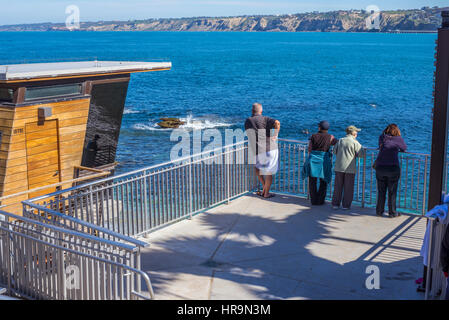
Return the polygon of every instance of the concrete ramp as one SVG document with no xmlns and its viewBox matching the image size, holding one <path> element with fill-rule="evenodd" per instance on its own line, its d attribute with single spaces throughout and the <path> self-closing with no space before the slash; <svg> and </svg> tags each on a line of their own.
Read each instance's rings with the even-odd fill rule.
<svg viewBox="0 0 449 320">
<path fill-rule="evenodd" d="M 289 196 L 277 195 L 269 200 L 253 195 L 238 198 L 227 205 L 221 205 L 196 216 L 191 220 L 186 220 L 150 234 L 148 240 L 152 246 L 143 252 L 143 270 L 150 274 L 157 299 L 424 299 L 423 294 L 417 293 L 414 280 L 422 276 L 422 260 L 419 253 L 425 230 L 425 220 L 415 216 L 404 215 L 398 218 L 376 217 L 374 210 L 355 207 L 348 211 L 331 209 L 329 204 L 311 207 L 307 200 Z M 379 289 L 366 287 L 376 286 L 378 274 Z"/>
</svg>

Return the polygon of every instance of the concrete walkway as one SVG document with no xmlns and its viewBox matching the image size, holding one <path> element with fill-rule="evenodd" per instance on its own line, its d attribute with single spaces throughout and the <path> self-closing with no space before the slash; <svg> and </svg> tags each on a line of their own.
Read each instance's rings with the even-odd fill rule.
<svg viewBox="0 0 449 320">
<path fill-rule="evenodd" d="M 222 205 L 196 216 L 191 220 L 186 220 L 150 234 L 148 240 L 151 245 L 142 256 L 143 269 L 150 274 L 157 299 L 423 299 L 423 294 L 417 293 L 414 280 L 422 276 L 422 260 L 419 253 L 425 229 L 425 220 L 414 216 L 402 216 L 398 218 L 377 217 L 372 209 L 353 208 L 349 211 L 332 210 L 329 205 L 311 207 L 306 200 L 294 197 L 278 195 L 268 200 L 252 195 L 239 198 L 226 205 Z M 367 290 L 365 284 L 368 275 L 365 270 L 371 265 L 378 266 L 380 273 L 380 289 Z"/>
</svg>

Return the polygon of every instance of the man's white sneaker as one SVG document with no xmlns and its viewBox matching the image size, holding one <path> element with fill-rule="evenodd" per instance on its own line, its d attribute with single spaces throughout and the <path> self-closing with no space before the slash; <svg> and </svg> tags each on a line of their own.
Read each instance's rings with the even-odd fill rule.
<svg viewBox="0 0 449 320">
<path fill-rule="evenodd" d="M 332 206 L 332 209 L 336 210 L 340 208 L 337 206 Z"/>
<path fill-rule="evenodd" d="M 350 210 L 350 208 L 346 208 L 344 207 L 341 209 L 346 210 Z"/>
</svg>

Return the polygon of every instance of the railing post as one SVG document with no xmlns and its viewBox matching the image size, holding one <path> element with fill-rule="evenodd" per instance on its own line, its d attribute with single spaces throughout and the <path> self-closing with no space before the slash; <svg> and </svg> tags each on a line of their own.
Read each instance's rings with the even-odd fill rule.
<svg viewBox="0 0 449 320">
<path fill-rule="evenodd" d="M 224 150 L 225 152 L 225 158 L 227 159 L 226 162 L 225 166 L 227 174 L 226 182 L 227 186 L 227 199 L 226 203 L 229 204 L 230 202 L 230 153 L 227 153 L 227 149 L 226 146 Z"/>
<path fill-rule="evenodd" d="M 365 150 L 364 155 L 363 159 L 362 157 L 363 162 L 362 173 L 362 200 L 361 205 L 363 209 L 365 206 L 365 198 L 366 180 L 366 164 L 367 154 Z"/>
<path fill-rule="evenodd" d="M 89 210 L 90 214 L 90 222 L 93 224 L 95 224 L 93 220 L 93 189 L 91 184 L 89 187 L 89 198 L 90 206 Z"/>
<path fill-rule="evenodd" d="M 431 286 L 430 284 L 431 280 L 432 266 L 431 268 L 432 256 L 432 251 L 433 233 L 433 229 L 434 225 L 432 219 L 429 219 L 428 223 L 430 224 L 429 227 L 428 249 L 427 264 L 426 282 L 425 295 L 425 300 L 428 300 L 429 296 L 429 293 Z"/>
<path fill-rule="evenodd" d="M 57 290 L 57 299 L 62 300 L 66 300 L 66 282 L 65 284 L 66 277 L 64 259 L 64 254 L 63 250 L 59 249 L 57 249 L 57 255 L 52 259 L 58 259 L 57 263 L 57 271 L 59 275 L 58 279 Z M 63 247 L 64 245 L 62 239 L 63 235 L 61 235 L 58 231 L 58 237 L 59 241 L 58 242 L 59 246 Z M 48 251 L 47 254 L 47 259 L 50 260 L 50 257 Z"/>
<path fill-rule="evenodd" d="M 6 247 L 7 253 L 6 251 L 7 263 L 7 277 L 8 295 L 11 296 L 12 296 L 12 278 L 11 280 L 12 274 L 12 264 L 11 247 L 11 243 L 10 234 L 7 230 L 6 233 Z M 5 218 L 8 219 L 8 217 Z"/>
<path fill-rule="evenodd" d="M 434 80 L 434 97 L 433 120 L 432 134 L 431 159 L 429 181 L 429 185 L 428 206 L 429 210 L 435 206 L 441 203 L 441 197 L 446 187 L 443 183 L 446 175 L 447 153 L 449 118 L 449 105 L 448 101 L 449 94 L 448 90 L 449 80 L 449 11 L 441 11 L 442 21 L 442 26 L 438 29 L 438 33 L 435 64 L 436 68 Z"/>
<path fill-rule="evenodd" d="M 136 260 L 136 264 L 135 269 L 141 270 L 141 253 L 140 248 L 138 248 L 137 253 Z M 137 274 L 136 278 L 137 284 L 136 282 L 137 288 L 138 289 L 136 289 L 139 294 L 141 294 L 141 275 L 139 274 Z"/>
<path fill-rule="evenodd" d="M 143 177 L 143 189 L 144 211 L 144 216 L 145 230 L 141 230 L 146 232 L 149 227 L 149 223 L 150 219 L 149 214 L 148 200 L 149 194 L 147 196 L 147 189 L 148 191 L 147 182 L 147 176 L 146 172 L 144 172 Z"/>
<path fill-rule="evenodd" d="M 423 196 L 422 211 L 422 215 L 424 215 L 426 211 L 426 207 L 427 191 L 427 176 L 428 172 L 427 167 L 428 169 L 428 157 L 426 154 L 425 158 L 425 162 L 424 177 L 424 181 Z"/>
<path fill-rule="evenodd" d="M 193 184 L 192 181 L 192 162 L 193 158 L 190 158 L 189 163 L 189 199 L 190 203 L 189 208 L 189 219 L 192 219 L 193 205 L 193 201 L 192 194 L 193 196 L 192 189 Z"/>
</svg>

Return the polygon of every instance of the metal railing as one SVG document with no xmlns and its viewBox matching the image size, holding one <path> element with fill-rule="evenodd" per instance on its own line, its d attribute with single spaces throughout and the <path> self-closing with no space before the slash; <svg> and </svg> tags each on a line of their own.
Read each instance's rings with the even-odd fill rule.
<svg viewBox="0 0 449 320">
<path fill-rule="evenodd" d="M 23 202 L 25 212 L 30 216 L 43 216 L 45 212 L 56 219 L 53 223 L 62 219 L 69 224 L 68 216 L 123 235 L 135 237 L 144 234 L 166 225 L 184 219 L 223 202 L 255 190 L 258 186 L 246 140 L 235 144 L 142 169 L 96 181 L 29 200 Z M 426 211 L 426 202 L 428 190 L 427 180 L 430 162 L 430 155 L 417 153 L 400 153 L 401 176 L 398 188 L 397 207 L 403 212 L 422 214 Z M 274 192 L 308 197 L 308 182 L 302 175 L 302 170 L 308 154 L 306 142 L 293 140 L 279 139 L 279 168 L 272 187 Z M 363 158 L 357 158 L 357 170 L 355 182 L 354 202 L 364 207 L 376 206 L 377 191 L 375 171 L 372 167 L 378 151 L 369 147 Z M 328 188 L 327 199 L 331 199 L 333 191 L 333 180 Z M 55 212 L 61 214 L 57 219 Z"/>
<path fill-rule="evenodd" d="M 140 251 L 138 246 L 109 240 L 88 234 L 54 226 L 50 224 L 0 211 L 0 283 L 5 284 L 9 294 L 30 299 L 59 299 L 96 300 L 151 299 L 154 295 L 148 274 L 140 270 Z M 142 283 L 144 284 L 147 294 L 142 291 Z"/>
<path fill-rule="evenodd" d="M 401 170 L 401 176 L 399 181 L 397 199 L 397 207 L 400 211 L 415 214 L 424 214 L 427 210 L 426 205 L 428 190 L 428 175 L 430 167 L 430 155 L 422 153 L 412 153 L 408 152 L 399 154 Z M 302 175 L 302 169 L 307 158 L 308 154 L 308 143 L 303 141 L 279 139 L 279 159 L 280 157 L 279 169 L 273 187 L 274 192 L 298 195 L 304 197 L 308 197 L 308 182 Z M 377 194 L 376 171 L 372 168 L 378 152 L 376 148 L 367 148 L 363 158 L 357 158 L 356 163 L 356 173 L 354 191 L 354 202 L 364 207 L 376 207 Z M 334 187 L 334 175 L 332 181 L 329 185 L 326 199 L 331 201 Z"/>
<path fill-rule="evenodd" d="M 247 142 L 243 141 L 235 144 L 142 169 L 92 182 L 22 202 L 24 216 L 45 224 L 88 235 L 105 240 L 131 244 L 138 247 L 142 245 L 131 237 L 140 236 L 172 223 L 185 219 L 216 205 L 223 203 L 257 189 L 259 184 L 255 175 L 250 153 Z M 401 176 L 398 188 L 397 206 L 400 211 L 423 215 L 426 211 L 426 202 L 428 191 L 428 175 L 431 155 L 419 153 L 400 153 Z M 279 168 L 272 188 L 273 192 L 288 194 L 304 197 L 308 197 L 308 182 L 303 175 L 302 170 L 308 154 L 307 142 L 294 140 L 279 139 Z M 372 167 L 378 151 L 373 148 L 367 148 L 363 158 L 357 158 L 357 169 L 354 192 L 354 203 L 368 207 L 376 205 L 377 191 L 375 171 Z M 333 180 L 328 188 L 327 199 L 331 199 L 333 191 Z"/>
<path fill-rule="evenodd" d="M 232 145 L 168 162 L 158 165 L 90 183 L 77 187 L 64 190 L 23 202 L 24 210 L 28 215 L 37 217 L 43 215 L 54 216 L 53 223 L 60 223 L 62 218 L 67 225 L 71 223 L 65 216 L 74 218 L 126 236 L 139 236 L 171 223 L 187 218 L 215 205 L 222 203 L 246 193 L 256 187 L 257 180 L 249 160 L 248 147 L 246 141 Z M 62 213 L 58 218 L 54 212 Z"/>
<path fill-rule="evenodd" d="M 59 208 L 48 209 L 42 210 L 41 206 L 34 204 L 23 205 L 23 216 L 32 219 L 55 226 L 67 229 L 80 232 L 104 239 L 130 244 L 136 246 L 140 251 L 140 248 L 149 247 L 148 243 L 127 236 L 102 227 L 57 211 Z"/>
<path fill-rule="evenodd" d="M 81 183 L 101 178 L 106 176 L 110 176 L 111 172 L 104 170 L 98 170 L 87 168 L 79 167 L 75 167 L 76 170 L 82 169 L 84 170 L 89 169 L 93 174 L 86 175 L 79 177 L 78 175 L 76 178 L 55 183 L 15 193 L 0 197 L 0 207 L 2 210 L 14 213 L 20 213 L 21 202 L 23 197 L 27 197 L 36 192 L 48 190 L 49 188 L 60 189 L 68 185 L 78 185 Z"/>
</svg>

